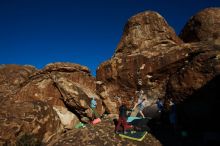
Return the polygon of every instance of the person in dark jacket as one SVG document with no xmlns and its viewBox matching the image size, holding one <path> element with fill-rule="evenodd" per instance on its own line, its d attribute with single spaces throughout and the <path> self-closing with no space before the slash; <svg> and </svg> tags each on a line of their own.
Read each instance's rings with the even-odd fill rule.
<svg viewBox="0 0 220 146">
<path fill-rule="evenodd" d="M 176 106 L 175 102 L 171 99 L 170 98 L 169 104 L 170 108 L 169 115 L 169 119 L 170 123 L 174 130 L 175 129 L 177 128 L 176 113 Z"/>
<path fill-rule="evenodd" d="M 120 127 L 122 126 L 123 130 L 123 133 L 126 133 L 126 130 L 130 129 L 134 126 L 128 124 L 127 121 L 127 110 L 128 110 L 125 104 L 122 104 L 119 108 L 119 117 L 117 125 L 115 129 L 115 133 L 118 133 Z"/>
<path fill-rule="evenodd" d="M 163 111 L 164 107 L 164 101 L 160 98 L 159 97 L 156 101 L 157 109 L 158 107 L 158 112 L 161 113 Z"/>
</svg>

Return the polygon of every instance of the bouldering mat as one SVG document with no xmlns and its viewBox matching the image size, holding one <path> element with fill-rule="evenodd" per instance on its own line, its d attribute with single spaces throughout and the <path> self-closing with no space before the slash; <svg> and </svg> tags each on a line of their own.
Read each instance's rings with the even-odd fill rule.
<svg viewBox="0 0 220 146">
<path fill-rule="evenodd" d="M 148 132 L 146 131 L 130 131 L 126 133 L 122 133 L 118 135 L 121 136 L 121 137 L 129 139 L 138 141 L 142 141 Z"/>
<path fill-rule="evenodd" d="M 137 131 L 148 131 L 149 133 L 150 129 L 148 125 L 150 121 L 150 118 L 146 117 L 148 118 L 131 117 L 130 118 L 128 117 L 129 122 L 127 122 L 131 125 L 133 125 L 134 129 Z"/>
<path fill-rule="evenodd" d="M 147 132 L 148 128 L 147 130 L 143 129 L 141 130 L 136 131 L 138 130 L 134 131 L 135 130 L 130 131 L 126 132 L 128 133 L 122 133 L 124 132 L 119 133 L 119 137 L 120 135 L 121 137 L 133 140 L 142 141 L 147 133 L 149 132 Z M 128 117 L 127 120 L 127 122 L 131 123 L 134 122 L 132 123 L 137 123 L 137 121 L 141 121 L 145 120 L 140 117 Z M 143 124 L 142 122 L 141 124 Z"/>
<path fill-rule="evenodd" d="M 127 118 L 127 122 L 132 122 L 132 121 L 137 119 L 141 119 L 141 117 L 133 117 L 131 116 Z"/>
</svg>

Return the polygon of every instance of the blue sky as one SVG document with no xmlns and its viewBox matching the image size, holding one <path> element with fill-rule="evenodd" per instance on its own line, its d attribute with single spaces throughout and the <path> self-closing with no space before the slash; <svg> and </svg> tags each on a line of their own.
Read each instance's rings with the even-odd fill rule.
<svg viewBox="0 0 220 146">
<path fill-rule="evenodd" d="M 27 64 L 33 65 L 39 69 L 43 68 L 46 64 L 54 62 L 70 62 L 88 66 L 94 76 L 98 66 L 103 62 L 111 58 L 120 40 L 123 30 L 124 25 L 131 16 L 143 11 L 150 10 L 159 12 L 175 30 L 178 35 L 184 25 L 191 16 L 203 9 L 209 7 L 220 7 L 220 0 L 186 0 L 182 1 L 174 0 L 0 0 L 0 64 L 18 64 L 22 65 Z"/>
</svg>

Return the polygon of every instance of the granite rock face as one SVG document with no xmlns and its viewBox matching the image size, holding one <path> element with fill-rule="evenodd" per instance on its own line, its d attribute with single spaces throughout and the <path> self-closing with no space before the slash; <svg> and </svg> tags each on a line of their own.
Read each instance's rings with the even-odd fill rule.
<svg viewBox="0 0 220 146">
<path fill-rule="evenodd" d="M 26 84 L 24 83 L 29 79 L 28 77 L 34 72 L 38 70 L 35 67 L 27 65 L 25 66 L 14 65 L 12 64 L 10 65 L 0 65 L 0 96 L 6 96 L 14 94 L 22 85 L 22 84 Z"/>
<path fill-rule="evenodd" d="M 95 78 L 92 77 L 88 68 L 86 67 L 75 64 L 62 64 L 56 63 L 56 64 L 50 64 L 43 69 L 48 72 L 48 69 L 51 73 L 51 77 L 54 81 L 55 85 L 61 94 L 61 98 L 64 102 L 67 107 L 71 109 L 73 109 L 74 113 L 81 118 L 86 117 L 87 117 L 91 118 L 92 114 L 92 112 L 90 108 L 90 102 L 93 96 L 96 99 L 97 103 L 97 111 L 100 115 L 104 113 L 105 110 L 102 101 L 96 92 L 96 83 Z M 63 70 L 67 70 L 65 72 L 61 71 Z M 57 64 L 60 66 L 58 67 L 57 68 Z"/>
<path fill-rule="evenodd" d="M 191 18 L 186 24 L 183 29 L 180 35 L 180 38 L 185 42 L 191 42 L 206 41 L 215 39 L 220 36 L 220 9 L 218 8 L 207 8 L 198 13 L 192 17 Z"/>
<path fill-rule="evenodd" d="M 136 15 L 130 18 L 125 26 L 124 32 L 121 40 L 112 58 L 109 60 L 101 64 L 97 70 L 97 90 L 103 98 L 106 105 L 111 105 L 107 106 L 107 110 L 112 113 L 116 113 L 119 105 L 118 96 L 130 107 L 134 106 L 134 103 L 137 99 L 136 91 L 141 90 L 148 96 L 149 106 L 158 98 L 164 98 L 167 106 L 168 101 L 171 97 L 177 103 L 181 102 L 192 95 L 195 91 L 199 89 L 215 77 L 219 75 L 219 53 L 218 37 L 208 41 L 203 41 L 195 43 L 183 43 L 178 37 L 172 29 L 166 22 L 162 16 L 155 12 L 148 11 Z"/>
<path fill-rule="evenodd" d="M 27 144 L 32 145 L 34 141 L 38 144 L 46 143 L 49 145 L 116 145 L 120 143 L 124 145 L 137 145 L 141 143 L 127 141 L 114 134 L 114 124 L 107 119 L 103 119 L 102 122 L 95 126 L 88 125 L 83 129 L 74 129 L 62 134 L 58 134 L 63 128 L 72 129 L 80 121 L 88 122 L 92 117 L 92 111 L 90 107 L 91 96 L 95 98 L 97 102 L 97 111 L 101 116 L 105 111 L 114 115 L 118 113 L 118 108 L 123 101 L 129 108 L 133 107 L 138 97 L 138 91 L 143 90 L 144 94 L 148 96 L 148 104 L 144 111 L 145 115 L 152 111 L 157 112 L 155 102 L 157 98 L 162 98 L 165 102 L 165 107 L 169 109 L 169 100 L 173 99 L 174 103 L 178 104 L 179 119 L 182 125 L 190 129 L 197 128 L 199 129 L 209 122 L 210 126 L 206 126 L 206 130 L 215 129 L 220 121 L 216 118 L 219 112 L 218 105 L 220 104 L 218 87 L 220 83 L 220 38 L 219 34 L 220 14 L 219 8 L 208 8 L 192 17 L 181 32 L 180 39 L 162 16 L 156 12 L 148 11 L 138 14 L 130 18 L 125 26 L 123 35 L 111 59 L 103 63 L 98 67 L 96 79 L 92 77 L 88 68 L 77 64 L 67 63 L 52 63 L 45 66 L 42 70 L 38 70 L 31 66 L 3 65 L 0 66 L 0 102 L 2 106 L 0 108 L 0 145 L 12 145 Z M 146 145 L 162 145 L 150 133 L 141 144 Z M 209 118 L 204 121 L 204 116 Z"/>
<path fill-rule="evenodd" d="M 40 101 L 24 102 L 15 102 L 13 101 L 7 100 L 3 102 L 1 102 L 0 113 L 0 144 L 3 145 L 33 145 L 42 144 L 47 142 L 55 135 L 60 132 L 61 132 L 62 128 L 59 118 L 56 113 L 52 108 L 52 107 Z"/>
<path fill-rule="evenodd" d="M 66 107 L 80 118 L 86 117 L 91 118 L 92 112 L 89 106 L 91 97 L 95 97 L 97 101 L 98 105 L 98 111 L 101 115 L 104 111 L 104 107 L 102 105 L 102 101 L 96 93 L 96 85 L 95 80 L 90 74 L 90 72 L 87 67 L 81 66 L 77 64 L 65 63 L 53 63 L 46 66 L 41 70 L 31 75 L 28 83 L 19 90 L 14 98 L 21 101 L 38 100 L 44 101 L 53 106 L 60 106 L 66 108 Z"/>
<path fill-rule="evenodd" d="M 140 53 L 142 51 L 153 51 L 160 47 L 167 46 L 172 46 L 175 44 L 179 44 L 182 42 L 179 38 L 175 33 L 173 29 L 169 26 L 165 19 L 159 14 L 155 12 L 151 11 L 146 11 L 133 16 L 129 19 L 124 28 L 124 32 L 115 52 L 114 56 L 120 56 L 126 53 L 126 54 L 133 55 Z"/>
<path fill-rule="evenodd" d="M 39 143 L 46 142 L 51 135 L 55 135 L 60 129 L 57 127 L 61 125 L 66 129 L 73 129 L 75 125 L 79 123 L 79 120 L 90 119 L 92 116 L 92 111 L 90 107 L 90 103 L 91 97 L 95 97 L 98 105 L 97 110 L 101 116 L 105 110 L 102 101 L 96 92 L 96 83 L 95 78 L 92 77 L 88 68 L 77 64 L 67 63 L 53 63 L 47 65 L 42 70 L 38 70 L 33 67 L 29 66 L 6 65 L 2 65 L 0 70 L 1 74 L 0 76 L 1 80 L 0 88 L 1 92 L 0 102 L 4 105 L 1 110 L 1 126 L 2 130 L 1 137 L 1 143 L 14 144 L 21 139 L 21 141 L 25 140 L 29 138 Z M 41 125 L 27 123 L 28 119 L 31 122 L 37 122 Z M 39 118 L 50 118 L 50 120 L 46 119 L 37 119 L 39 114 Z M 51 123 L 53 122 L 53 118 L 55 118 L 57 122 Z M 14 116 L 10 116 L 10 113 L 14 113 Z M 29 117 L 29 113 L 31 117 L 26 119 L 25 116 Z M 13 122 L 16 125 L 14 129 Z M 23 126 L 25 124 L 29 129 Z M 40 110 L 35 112 L 38 108 Z"/>
<path fill-rule="evenodd" d="M 117 113 L 117 108 L 118 102 L 115 97 L 121 96 L 122 100 L 129 101 L 131 103 L 126 102 L 129 106 L 133 106 L 132 100 L 131 96 L 136 98 L 135 91 L 139 90 L 138 83 L 141 79 L 143 91 L 149 89 L 149 85 L 154 85 L 158 87 L 154 90 L 155 94 L 163 94 L 157 96 L 163 96 L 164 93 L 163 84 L 155 82 L 149 82 L 149 78 L 153 72 L 165 66 L 174 62 L 185 55 L 176 55 L 176 51 L 181 49 L 180 45 L 182 42 L 160 14 L 150 11 L 146 12 L 140 13 L 130 18 L 125 26 L 123 35 L 113 57 L 109 60 L 101 64 L 97 70 L 97 79 L 99 83 L 97 87 L 100 94 L 104 99 L 104 102 L 108 105 L 112 105 L 107 109 L 111 112 Z M 163 79 L 159 82 L 165 82 Z"/>
</svg>

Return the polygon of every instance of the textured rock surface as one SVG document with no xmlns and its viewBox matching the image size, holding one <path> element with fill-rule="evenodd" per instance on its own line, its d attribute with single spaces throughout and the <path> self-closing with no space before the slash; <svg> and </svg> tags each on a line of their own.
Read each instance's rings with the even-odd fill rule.
<svg viewBox="0 0 220 146">
<path fill-rule="evenodd" d="M 96 83 L 94 78 L 90 74 L 90 72 L 87 67 L 81 66 L 77 64 L 65 63 L 53 63 L 46 66 L 41 70 L 37 70 L 33 67 L 28 66 L 6 65 L 7 66 L 2 65 L 0 70 L 1 74 L 0 76 L 1 80 L 1 93 L 0 102 L 2 103 L 0 115 L 1 125 L 1 134 L 0 136 L 1 144 L 29 144 L 29 145 L 47 142 L 51 136 L 55 135 L 60 129 L 61 124 L 67 129 L 72 129 L 79 122 L 79 118 L 90 117 L 92 116 L 92 112 L 89 107 L 90 101 L 90 97 L 95 97 L 98 104 L 98 111 L 101 115 L 104 111 L 104 107 L 102 105 L 102 101 L 96 93 Z"/>
<path fill-rule="evenodd" d="M 82 129 L 78 129 L 70 131 L 64 134 L 58 136 L 51 141 L 48 145 L 49 146 L 73 146 L 84 145 L 82 146 L 91 145 L 101 146 L 105 145 L 109 146 L 116 145 L 125 145 L 136 146 L 140 145 L 151 146 L 161 146 L 161 143 L 154 137 L 149 132 L 146 136 L 144 140 L 140 142 L 132 140 L 124 139 L 114 133 L 114 122 L 108 119 L 104 120 L 95 126 L 89 125 L 86 127 Z"/>
<path fill-rule="evenodd" d="M 80 118 L 87 117 L 91 117 L 92 113 L 91 109 L 89 107 L 90 101 L 90 97 L 94 96 L 97 100 L 98 105 L 98 111 L 101 115 L 104 111 L 104 107 L 102 105 L 102 101 L 96 93 L 96 83 L 94 78 L 90 74 L 90 72 L 87 67 L 81 66 L 77 64 L 67 63 L 53 63 L 46 66 L 41 70 L 31 75 L 27 83 L 19 90 L 14 98 L 21 101 L 38 100 L 44 101 L 53 106 L 59 106 L 66 107 Z"/>
<path fill-rule="evenodd" d="M 179 103 L 177 111 L 181 125 L 187 129 L 205 129 L 204 135 L 211 130 L 216 130 L 219 126 L 219 121 L 216 117 L 219 112 L 218 105 L 220 104 L 218 87 L 220 83 L 219 79 L 220 71 L 220 56 L 219 17 L 220 15 L 219 8 L 209 8 L 196 14 L 187 24 L 180 35 L 185 42 L 192 42 L 190 43 L 183 43 L 167 23 L 162 16 L 155 12 L 149 11 L 138 14 L 130 18 L 125 27 L 123 35 L 111 59 L 101 64 L 97 70 L 97 76 L 96 80 L 91 76 L 88 68 L 77 64 L 67 63 L 55 63 L 49 64 L 43 69 L 37 71 L 34 67 L 13 65 L 5 66 L 0 66 L 0 101 L 1 105 L 0 110 L 0 145 L 6 144 L 10 145 L 27 142 L 47 142 L 59 129 L 61 123 L 68 129 L 73 128 L 75 124 L 86 117 L 91 118 L 92 112 L 89 107 L 90 101 L 90 97 L 94 97 L 97 101 L 99 114 L 103 114 L 105 110 L 113 114 L 118 112 L 119 99 L 126 103 L 128 107 L 132 107 L 137 99 L 136 91 L 141 89 L 148 95 L 149 105 L 154 102 L 157 98 L 164 98 L 166 105 L 171 97 L 175 103 Z M 104 120 L 96 126 L 88 126 L 84 129 L 72 130 L 57 136 L 47 144 L 50 145 L 145 145 L 162 145 L 150 133 L 142 143 L 122 139 L 114 134 L 114 126 L 112 121 Z M 155 105 L 146 107 L 145 114 L 157 111 Z M 157 132 L 161 130 L 156 124 L 156 133 L 159 140 L 164 142 L 164 138 Z M 163 135 L 166 135 L 169 127 L 163 131 Z M 54 111 L 61 117 L 59 121 Z M 204 120 L 204 116 L 209 117 Z M 171 142 L 173 137 L 171 132 Z"/>
<path fill-rule="evenodd" d="M 105 110 L 103 106 L 102 101 L 99 97 L 96 92 L 96 83 L 95 78 L 92 77 L 88 68 L 75 64 L 59 64 L 58 62 L 59 67 L 57 67 L 57 64 L 53 64 L 46 66 L 44 70 L 47 71 L 49 67 L 49 71 L 53 71 L 51 72 L 51 77 L 55 83 L 55 84 L 62 96 L 61 97 L 62 99 L 65 103 L 70 109 L 73 109 L 73 112 L 77 114 L 80 118 L 86 117 L 90 117 L 91 119 L 92 113 L 92 112 L 90 108 L 89 109 L 91 97 L 95 97 L 95 98 L 97 102 L 97 111 L 101 116 Z M 66 70 L 66 72 L 62 72 L 62 70 Z"/>
<path fill-rule="evenodd" d="M 53 109 L 55 110 L 59 117 L 61 121 L 61 122 L 63 125 L 65 129 L 73 129 L 75 126 L 76 125 L 80 122 L 79 121 L 78 117 L 75 117 L 77 116 L 72 113 L 73 112 L 68 111 L 68 109 L 62 106 L 54 106 Z"/>
<path fill-rule="evenodd" d="M 138 14 L 130 18 L 125 26 L 123 35 L 117 47 L 115 56 L 119 56 L 124 54 L 125 53 L 134 55 L 138 53 L 144 49 L 144 50 L 153 51 L 157 48 L 165 46 L 173 46 L 174 44 L 178 44 L 182 42 L 175 33 L 173 29 L 169 26 L 164 18 L 159 14 L 155 12 L 151 11 L 147 11 Z"/>
<path fill-rule="evenodd" d="M 24 101 L 28 101 L 39 100 L 46 102 L 51 105 L 64 106 L 64 104 L 62 100 L 60 99 L 61 95 L 59 91 L 54 85 L 54 83 L 52 79 L 50 78 L 49 73 L 45 74 L 41 74 L 32 76 L 30 78 L 25 85 L 20 88 L 17 93 L 14 97 L 14 100 Z"/>
<path fill-rule="evenodd" d="M 183 61 L 185 62 L 180 64 L 182 65 L 174 68 L 178 69 L 170 75 L 167 84 L 167 95 L 170 97 L 175 98 L 175 100 L 181 100 L 188 97 L 194 93 L 196 91 L 205 85 L 214 78 L 218 76 L 220 73 L 218 69 L 219 64 L 220 66 L 220 61 L 218 58 L 219 53 L 220 55 L 220 51 L 215 49 L 212 45 L 207 46 L 203 47 L 203 43 L 202 46 L 195 46 L 195 48 L 190 48 L 194 50 L 192 53 L 188 53 L 189 56 Z"/>
<path fill-rule="evenodd" d="M 148 95 L 150 103 L 154 102 L 156 98 L 160 97 L 165 99 L 172 98 L 177 102 L 181 101 L 193 94 L 197 90 L 203 86 L 209 81 L 219 74 L 219 45 L 216 45 L 216 41 L 210 41 L 187 44 L 185 44 L 179 39 L 161 16 L 154 12 L 144 12 L 131 17 L 125 27 L 124 33 L 113 57 L 109 60 L 101 64 L 97 70 L 97 76 L 98 84 L 97 88 L 100 94 L 104 99 L 105 105 L 112 105 L 107 107 L 110 113 L 117 113 L 118 102 L 116 97 L 121 96 L 123 101 L 127 102 L 127 105 L 130 107 L 134 105 L 131 97 L 135 97 L 134 100 L 138 100 L 136 98 L 135 91 L 141 89 Z M 142 83 L 141 87 L 139 84 L 140 80 Z"/>
<path fill-rule="evenodd" d="M 117 105 L 114 97 L 119 96 L 126 97 L 125 101 L 131 101 L 131 102 L 127 104 L 131 105 L 132 104 L 131 96 L 135 96 L 135 92 L 138 87 L 138 80 L 141 79 L 144 84 L 145 91 L 148 87 L 147 83 L 151 84 L 149 81 L 149 74 L 158 69 L 174 62 L 178 59 L 182 58 L 185 55 L 175 55 L 177 50 L 181 51 L 181 47 L 179 46 L 182 42 L 176 35 L 172 28 L 169 26 L 162 16 L 155 12 L 148 11 L 136 15 L 130 18 L 128 22 L 125 27 L 123 35 L 114 55 L 111 60 L 107 61 L 100 65 L 97 71 L 97 80 L 100 81 L 97 88 L 101 96 L 105 99 L 104 102 L 108 105 L 112 105 L 107 109 L 111 112 L 117 112 Z M 164 94 L 163 86 L 162 85 L 153 91 L 159 94 Z M 154 82 L 155 86 L 158 83 Z M 164 82 L 163 80 L 159 82 Z M 169 54 L 170 56 L 166 55 Z"/>
<path fill-rule="evenodd" d="M 36 68 L 32 66 L 27 66 L 29 65 L 23 66 L 16 65 L 10 64 L 12 65 L 0 65 L 0 96 L 5 96 L 16 93 L 16 91 L 30 78 L 28 78 L 32 73 L 36 71 Z"/>
<path fill-rule="evenodd" d="M 38 144 L 45 143 L 53 136 L 59 132 L 61 132 L 62 129 L 59 118 L 51 106 L 48 106 L 47 104 L 40 101 L 26 102 L 20 102 L 20 103 L 12 101 L 6 100 L 8 101 L 1 102 L 0 113 L 0 145 L 34 145 Z"/>
<path fill-rule="evenodd" d="M 138 88 L 138 80 L 142 80 L 142 87 L 145 92 L 151 88 L 151 95 L 158 97 L 164 96 L 165 92 L 164 82 L 166 82 L 166 76 L 162 80 L 151 82 L 150 81 L 151 74 L 157 70 L 170 64 L 184 57 L 184 51 L 180 46 L 182 42 L 176 35 L 172 28 L 169 26 L 162 16 L 155 12 L 148 11 L 136 15 L 130 18 L 128 22 L 125 27 L 123 35 L 121 40 L 112 59 L 100 65 L 97 71 L 97 80 L 100 81 L 97 88 L 101 96 L 105 99 L 104 101 L 107 105 L 111 105 L 108 110 L 113 113 L 117 112 L 117 100 L 113 97 L 121 96 L 122 100 L 129 101 L 128 105 L 133 106 L 133 103 L 131 97 L 136 97 L 135 92 Z M 182 53 L 175 54 L 179 51 Z"/>
<path fill-rule="evenodd" d="M 198 13 L 189 20 L 186 24 L 180 35 L 180 36 L 184 41 L 185 42 L 194 42 L 203 41 L 212 40 L 219 36 L 220 36 L 220 9 L 218 8 L 207 8 Z"/>
</svg>

